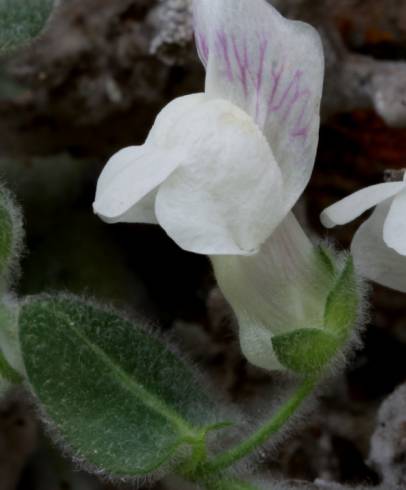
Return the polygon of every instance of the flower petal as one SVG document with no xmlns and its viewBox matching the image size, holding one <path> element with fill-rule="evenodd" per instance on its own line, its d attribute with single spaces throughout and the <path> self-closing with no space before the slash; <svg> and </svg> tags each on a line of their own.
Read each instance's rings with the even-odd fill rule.
<svg viewBox="0 0 406 490">
<path fill-rule="evenodd" d="M 240 340 L 243 353 L 252 364 L 267 369 L 279 369 L 280 365 L 273 351 L 272 336 L 303 328 L 323 328 L 324 310 L 328 294 L 332 286 L 332 277 L 318 264 L 314 248 L 291 212 L 255 256 L 244 257 L 240 256 L 211 257 L 219 287 L 231 305 L 238 319 L 240 330 Z"/>
<path fill-rule="evenodd" d="M 354 220 L 363 214 L 363 213 L 397 194 L 406 188 L 406 182 L 389 182 L 371 186 L 358 191 L 327 208 L 323 211 L 320 218 L 323 225 L 327 228 L 331 228 L 337 225 L 341 225 L 346 224 Z"/>
<path fill-rule="evenodd" d="M 392 202 L 389 200 L 384 203 L 380 204 L 369 219 L 361 225 L 354 237 L 351 247 L 355 265 L 359 273 L 367 279 L 387 287 L 406 293 L 406 258 L 387 246 L 383 238 L 383 232 L 384 224 L 388 216 Z"/>
<path fill-rule="evenodd" d="M 155 189 L 160 184 L 183 162 L 184 156 L 182 150 L 178 148 L 165 151 L 146 144 L 140 147 L 131 147 L 120 151 L 109 160 L 100 177 L 98 182 L 95 201 L 93 207 L 96 214 L 108 223 L 123 222 L 137 222 L 156 223 L 154 212 Z"/>
<path fill-rule="evenodd" d="M 285 209 L 290 210 L 305 188 L 312 172 L 318 141 L 320 103 L 324 72 L 324 58 L 320 38 L 316 30 L 306 24 L 285 19 L 264 0 L 194 0 L 196 42 L 201 59 L 207 68 L 206 93 L 211 97 L 219 97 L 231 101 L 252 116 L 267 137 L 275 157 L 281 168 L 286 188 Z"/>
<path fill-rule="evenodd" d="M 96 191 L 96 201 L 100 198 L 102 194 L 110 184 L 112 179 L 133 161 L 141 157 L 145 151 L 145 147 L 135 146 L 130 146 L 122 149 L 113 155 L 108 161 L 98 179 Z"/>
<path fill-rule="evenodd" d="M 387 246 L 395 250 L 400 255 L 406 256 L 406 190 L 397 195 L 393 201 L 384 226 L 384 240 Z"/>
<path fill-rule="evenodd" d="M 174 134 L 173 128 L 184 119 L 188 118 L 194 109 L 198 108 L 202 104 L 208 100 L 207 96 L 203 93 L 197 93 L 176 98 L 164 107 L 157 116 L 153 126 L 150 131 L 147 139 L 147 143 L 163 148 L 171 148 L 175 145 L 183 144 L 184 140 L 184 136 L 178 132 Z M 173 138 L 175 134 L 177 137 Z"/>
<path fill-rule="evenodd" d="M 120 151 L 110 159 L 99 178 L 94 207 L 95 212 L 108 222 L 124 222 L 157 224 L 155 213 L 155 201 L 158 185 L 178 166 L 182 159 L 179 148 L 174 151 L 174 146 L 181 145 L 183 140 L 179 137 L 177 142 L 170 138 L 174 126 L 180 120 L 187 117 L 192 110 L 206 99 L 205 94 L 194 94 L 177 98 L 163 108 L 157 117 L 148 137 L 145 145 L 128 147 Z"/>
<path fill-rule="evenodd" d="M 282 219 L 282 191 L 280 171 L 264 136 L 247 114 L 224 100 L 209 100 L 196 109 L 174 127 L 171 140 L 182 138 L 187 164 L 180 166 L 159 188 L 156 203 L 156 215 L 160 224 L 174 241 L 185 250 L 203 254 L 253 254 L 272 232 Z"/>
</svg>

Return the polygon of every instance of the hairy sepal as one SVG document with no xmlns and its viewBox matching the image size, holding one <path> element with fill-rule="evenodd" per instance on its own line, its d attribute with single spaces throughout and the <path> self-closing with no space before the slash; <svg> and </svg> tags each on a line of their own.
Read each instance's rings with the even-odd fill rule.
<svg viewBox="0 0 406 490">
<path fill-rule="evenodd" d="M 279 361 L 287 368 L 295 372 L 302 374 L 311 374 L 319 372 L 326 363 L 335 355 L 338 345 L 337 339 L 333 336 L 319 329 L 303 328 L 281 335 L 274 337 L 272 341 L 274 349 Z"/>
<path fill-rule="evenodd" d="M 283 366 L 296 373 L 308 376 L 314 376 L 319 374 L 334 361 L 345 347 L 357 322 L 360 303 L 360 294 L 354 269 L 352 257 L 347 258 L 340 272 L 337 272 L 337 266 L 326 249 L 320 247 L 318 251 L 319 257 L 332 276 L 336 273 L 336 279 L 332 288 L 327 297 L 324 316 L 324 326 L 315 328 L 309 327 L 297 329 L 281 335 L 273 336 L 272 342 L 275 353 L 279 361 Z"/>
<path fill-rule="evenodd" d="M 327 330 L 336 335 L 341 339 L 345 340 L 356 322 L 358 314 L 358 310 L 360 305 L 360 297 L 352 257 L 348 257 L 342 271 L 337 280 L 335 286 L 329 294 L 326 305 L 324 322 Z"/>
<path fill-rule="evenodd" d="M 52 425 L 78 461 L 84 462 L 89 469 L 119 478 L 134 478 L 147 476 L 156 471 L 169 470 L 191 458 L 205 441 L 208 432 L 221 427 L 216 419 L 215 408 L 202 389 L 188 366 L 158 340 L 146 333 L 144 329 L 110 312 L 73 297 L 33 297 L 23 305 L 20 316 L 20 337 L 28 381 L 42 409 Z"/>
</svg>

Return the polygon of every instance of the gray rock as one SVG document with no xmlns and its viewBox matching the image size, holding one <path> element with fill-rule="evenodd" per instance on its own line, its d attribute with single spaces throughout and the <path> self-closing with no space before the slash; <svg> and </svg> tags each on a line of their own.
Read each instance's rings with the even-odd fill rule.
<svg viewBox="0 0 406 490">
<path fill-rule="evenodd" d="M 371 440 L 371 446 L 369 459 L 371 463 L 381 474 L 386 488 L 392 486 L 399 489 L 406 488 L 406 383 L 401 386 L 383 402 L 378 414 L 376 429 Z"/>
</svg>

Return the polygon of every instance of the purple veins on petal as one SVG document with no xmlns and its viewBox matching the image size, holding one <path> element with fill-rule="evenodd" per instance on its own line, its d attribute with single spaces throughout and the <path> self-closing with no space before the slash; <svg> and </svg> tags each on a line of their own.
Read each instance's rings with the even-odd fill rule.
<svg viewBox="0 0 406 490">
<path fill-rule="evenodd" d="M 247 98 L 248 94 L 248 77 L 250 74 L 249 70 L 250 66 L 249 65 L 249 61 L 247 45 L 246 41 L 244 41 L 243 49 L 241 54 L 236 38 L 232 35 L 232 42 L 234 54 L 236 59 L 240 75 L 239 74 L 239 79 L 242 85 L 245 97 Z"/>
<path fill-rule="evenodd" d="M 309 134 L 310 127 L 312 120 L 310 119 L 308 123 L 305 125 L 303 125 L 303 121 L 309 101 L 307 98 L 304 102 L 302 109 L 296 121 L 292 130 L 291 135 L 293 137 L 299 138 L 300 137 L 306 140 Z"/>
<path fill-rule="evenodd" d="M 288 88 L 288 95 L 292 90 L 293 92 L 292 98 L 287 102 L 287 106 L 284 114 L 282 119 L 284 123 L 290 114 L 294 106 L 298 103 L 301 98 L 305 97 L 307 101 L 311 94 L 307 88 L 301 90 L 300 85 L 300 81 L 302 77 L 303 73 L 301 70 L 297 70 L 291 83 Z"/>
<path fill-rule="evenodd" d="M 276 111 L 278 109 L 274 105 L 275 98 L 280 84 L 281 78 L 283 74 L 285 68 L 283 62 L 278 69 L 273 67 L 272 66 L 271 75 L 274 83 L 273 84 L 271 93 L 269 98 L 268 105 L 268 114 Z"/>
<path fill-rule="evenodd" d="M 223 57 L 225 63 L 226 71 L 226 75 L 229 81 L 232 82 L 234 78 L 233 75 L 232 67 L 230 59 L 228 41 L 227 37 L 224 31 L 219 31 L 217 35 L 217 44 L 219 55 Z"/>
<path fill-rule="evenodd" d="M 265 58 L 268 47 L 268 39 L 264 39 L 260 42 L 259 49 L 259 65 L 257 73 L 255 86 L 256 92 L 256 113 L 255 120 L 257 121 L 259 120 L 260 106 L 260 96 L 262 88 L 264 71 Z"/>
<path fill-rule="evenodd" d="M 288 97 L 291 91 L 295 86 L 297 90 L 297 83 L 299 82 L 301 75 L 302 77 L 302 73 L 301 71 L 297 71 L 294 76 L 290 83 L 287 86 L 281 97 L 280 101 L 273 106 L 271 110 L 271 112 L 277 112 L 283 108 L 286 103 L 288 99 Z M 280 81 L 280 77 L 279 80 L 277 81 Z"/>
<path fill-rule="evenodd" d="M 258 93 L 261 91 L 263 80 L 264 65 L 266 53 L 268 46 L 268 41 L 267 39 L 263 39 L 260 44 L 259 49 L 259 66 L 256 79 L 256 89 Z"/>
<path fill-rule="evenodd" d="M 283 63 L 279 68 L 272 68 L 273 87 L 269 98 L 268 109 L 268 114 L 277 113 L 281 114 L 281 122 L 284 123 L 287 121 L 295 107 L 300 107 L 299 104 L 302 103 L 302 107 L 290 133 L 292 137 L 299 137 L 306 139 L 308 135 L 311 121 L 305 125 L 303 122 L 311 95 L 311 91 L 307 88 L 302 88 L 302 83 L 304 72 L 301 70 L 296 70 L 292 78 L 281 95 L 279 100 L 277 100 L 278 92 L 280 92 L 281 82 L 284 71 Z"/>
</svg>

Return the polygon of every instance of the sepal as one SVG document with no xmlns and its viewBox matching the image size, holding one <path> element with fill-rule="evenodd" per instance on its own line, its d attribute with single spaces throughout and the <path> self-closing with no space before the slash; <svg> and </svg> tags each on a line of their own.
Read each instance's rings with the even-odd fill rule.
<svg viewBox="0 0 406 490">
<path fill-rule="evenodd" d="M 231 257 L 211 258 L 220 288 L 233 308 L 239 322 L 240 342 L 243 353 L 252 364 L 267 370 L 286 369 L 274 351 L 273 340 L 280 335 L 285 335 L 304 328 L 323 329 L 326 301 L 337 280 L 336 259 L 328 249 L 314 247 L 291 212 L 264 245 L 259 253 L 251 257 Z"/>
<path fill-rule="evenodd" d="M 360 298 L 358 285 L 354 267 L 353 259 L 350 255 L 346 261 L 342 271 L 338 278 L 334 287 L 331 291 L 327 299 L 324 320 L 326 330 L 333 334 L 337 335 L 341 339 L 346 339 L 357 319 L 360 302 Z"/>
<path fill-rule="evenodd" d="M 360 301 L 359 292 L 352 257 L 349 257 L 338 275 L 334 285 L 329 293 L 325 304 L 324 325 L 318 328 L 300 328 L 281 335 L 273 336 L 272 341 L 274 350 L 279 362 L 286 368 L 296 373 L 309 376 L 321 373 L 340 353 L 349 339 L 353 328 L 356 324 Z M 331 256 L 325 248 L 319 248 L 319 255 L 332 273 L 336 268 Z"/>
<path fill-rule="evenodd" d="M 297 373 L 306 375 L 313 374 L 320 372 L 323 368 L 336 353 L 339 345 L 338 339 L 334 336 L 322 330 L 314 328 L 303 328 L 284 334 L 273 337 L 272 341 L 274 350 L 279 361 L 286 368 Z"/>
</svg>

